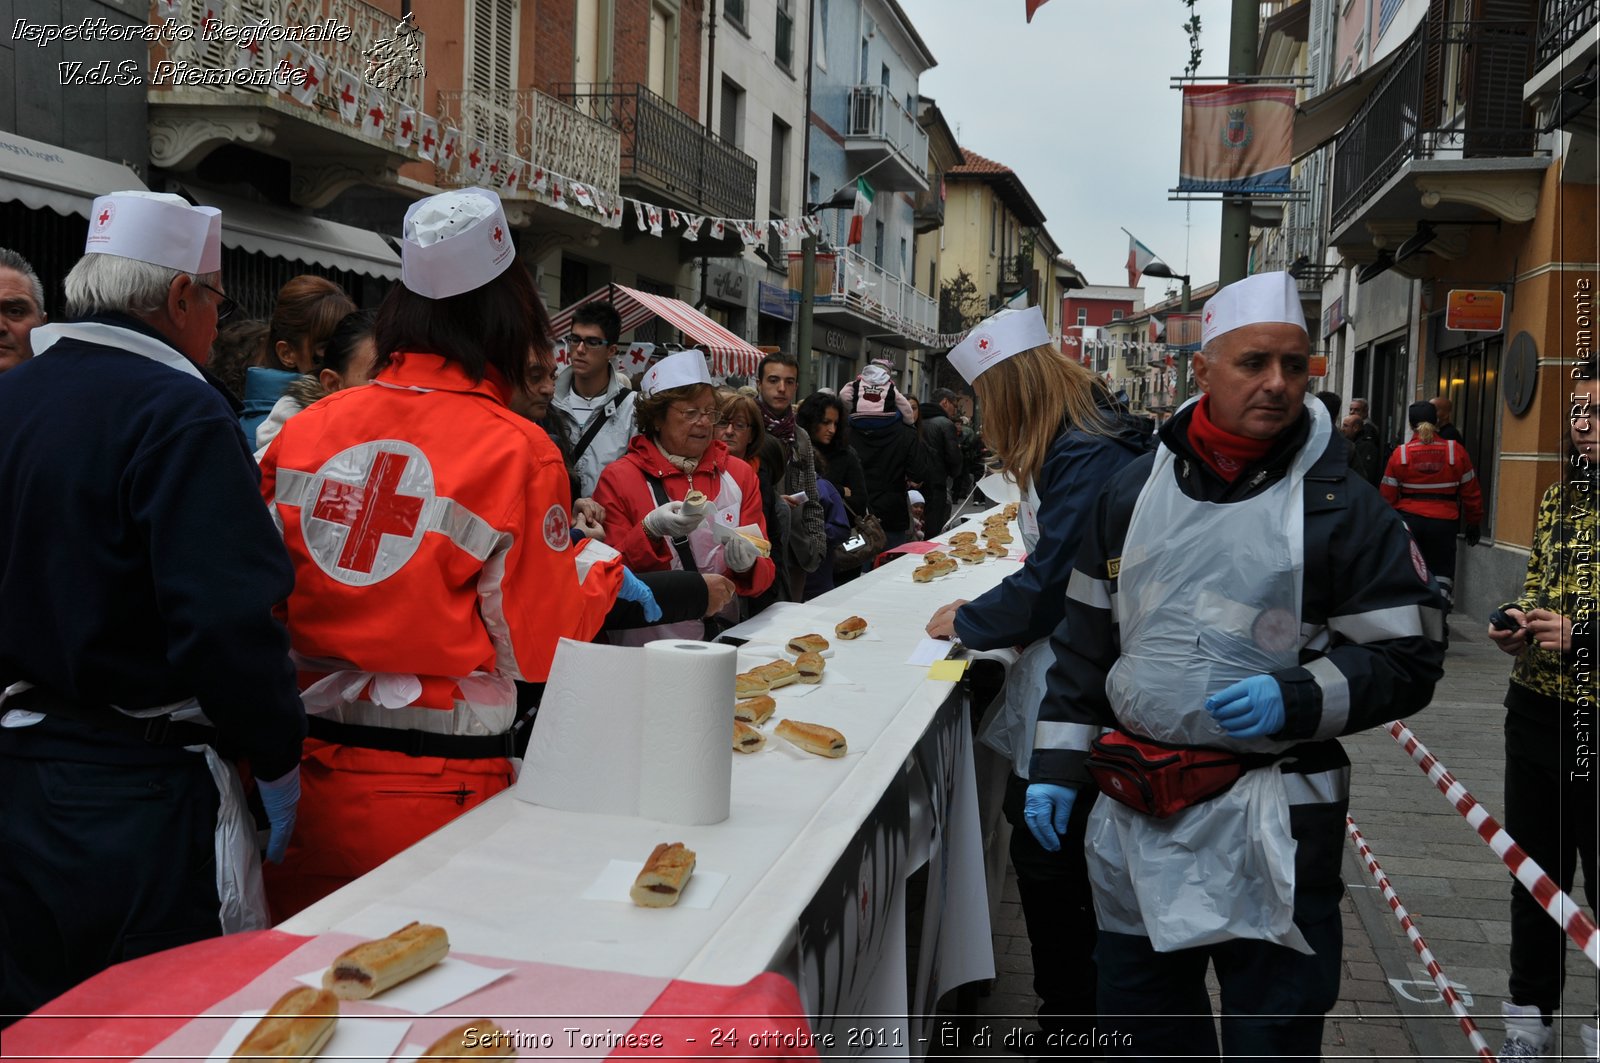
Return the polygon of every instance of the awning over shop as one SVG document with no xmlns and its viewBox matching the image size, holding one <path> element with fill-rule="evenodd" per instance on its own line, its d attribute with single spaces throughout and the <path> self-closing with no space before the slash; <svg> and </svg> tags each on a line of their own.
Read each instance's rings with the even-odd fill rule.
<svg viewBox="0 0 1600 1063">
<path fill-rule="evenodd" d="M 399 256 L 382 237 L 373 232 L 267 204 L 255 203 L 187 185 L 186 189 L 198 203 L 218 208 L 222 213 L 222 241 L 225 246 L 390 280 L 399 279 L 401 263 Z"/>
<path fill-rule="evenodd" d="M 553 316 L 552 333 L 559 338 L 567 333 L 575 309 L 587 303 L 607 299 L 613 303 L 621 318 L 621 331 L 628 332 L 653 317 L 658 317 L 685 334 L 707 353 L 711 372 L 720 376 L 737 374 L 753 376 L 759 368 L 762 352 L 688 304 L 675 298 L 645 292 L 621 285 L 611 284 L 594 292 Z"/>
<path fill-rule="evenodd" d="M 1293 157 L 1297 160 L 1322 146 L 1341 133 L 1405 49 L 1397 49 L 1375 62 L 1365 70 L 1338 86 L 1305 101 L 1297 107 L 1293 135 Z"/>
<path fill-rule="evenodd" d="M 148 189 L 145 183 L 127 166 L 0 130 L 0 201 L 18 201 L 33 209 L 49 209 L 63 215 L 76 214 L 87 219 L 94 197 L 115 191 Z"/>
</svg>

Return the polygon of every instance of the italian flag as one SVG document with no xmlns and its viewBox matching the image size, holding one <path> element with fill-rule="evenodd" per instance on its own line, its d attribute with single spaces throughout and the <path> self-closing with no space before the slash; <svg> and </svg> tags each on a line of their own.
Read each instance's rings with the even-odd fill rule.
<svg viewBox="0 0 1600 1063">
<path fill-rule="evenodd" d="M 875 194 L 873 188 L 864 178 L 858 177 L 856 181 L 856 195 L 847 242 L 849 244 L 862 244 L 864 237 L 864 225 L 866 217 L 871 209 Z"/>
</svg>

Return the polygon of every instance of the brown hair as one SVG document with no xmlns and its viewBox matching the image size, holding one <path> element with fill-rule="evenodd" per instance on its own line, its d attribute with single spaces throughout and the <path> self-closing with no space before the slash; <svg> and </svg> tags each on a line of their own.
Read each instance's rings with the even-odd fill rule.
<svg viewBox="0 0 1600 1063">
<path fill-rule="evenodd" d="M 320 366 L 323 346 L 343 318 L 358 308 L 339 285 L 323 277 L 312 275 L 301 275 L 292 278 L 279 289 L 269 325 L 268 348 L 275 351 L 277 342 L 284 341 L 296 352 L 308 343 L 312 352 L 314 364 Z"/>
<path fill-rule="evenodd" d="M 1107 435 L 1110 426 L 1099 406 L 1110 403 L 1109 392 L 1092 371 L 1043 344 L 992 365 L 974 381 L 974 390 L 984 413 L 984 439 L 1024 491 L 1038 477 L 1050 445 L 1063 427 Z"/>
<path fill-rule="evenodd" d="M 553 356 L 548 315 L 525 266 L 519 260 L 486 284 L 458 295 L 440 299 L 424 297 L 396 283 L 380 306 L 375 323 L 376 371 L 386 368 L 393 354 L 406 352 L 431 353 L 460 364 L 474 382 L 481 381 L 492 366 L 513 390 L 525 389 L 530 356 L 548 362 Z"/>
<path fill-rule="evenodd" d="M 653 441 L 657 439 L 662 422 L 671 403 L 678 401 L 691 401 L 694 396 L 704 391 L 712 396 L 711 402 L 717 402 L 712 385 L 696 383 L 665 390 L 648 397 L 641 396 L 636 400 L 634 408 L 638 433 Z"/>
<path fill-rule="evenodd" d="M 719 407 L 724 423 L 741 415 L 751 426 L 750 442 L 744 458 L 751 463 L 755 461 L 766 433 L 764 422 L 757 399 L 743 389 L 719 395 Z"/>
<path fill-rule="evenodd" d="M 268 365 L 268 323 L 258 320 L 247 319 L 228 322 L 219 328 L 206 369 L 219 379 L 234 397 L 242 400 L 247 367 Z"/>
</svg>

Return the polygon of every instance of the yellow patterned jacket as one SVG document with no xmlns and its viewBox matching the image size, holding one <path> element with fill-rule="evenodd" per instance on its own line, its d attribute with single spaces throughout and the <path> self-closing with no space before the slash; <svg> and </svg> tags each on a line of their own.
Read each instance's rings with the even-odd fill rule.
<svg viewBox="0 0 1600 1063">
<path fill-rule="evenodd" d="M 1514 604 L 1523 611 L 1542 607 L 1573 620 L 1572 650 L 1568 654 L 1531 647 L 1517 657 L 1511 681 L 1537 693 L 1575 703 L 1586 695 L 1590 707 L 1594 705 L 1596 656 L 1600 641 L 1600 546 L 1597 540 L 1597 510 L 1600 500 L 1594 480 L 1582 479 L 1553 484 L 1542 497 L 1522 595 Z"/>
</svg>

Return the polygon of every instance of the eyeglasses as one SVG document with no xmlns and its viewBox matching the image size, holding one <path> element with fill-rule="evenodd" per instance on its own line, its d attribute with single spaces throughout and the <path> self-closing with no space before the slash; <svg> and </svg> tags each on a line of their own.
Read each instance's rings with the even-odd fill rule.
<svg viewBox="0 0 1600 1063">
<path fill-rule="evenodd" d="M 699 409 L 695 408 L 671 407 L 674 411 L 686 421 L 690 423 L 704 419 L 711 425 L 716 425 L 722 421 L 722 413 L 714 408 Z"/>
<path fill-rule="evenodd" d="M 742 420 L 736 420 L 732 421 L 727 421 L 723 422 L 731 429 L 738 432 L 746 432 L 751 430 L 752 426 L 750 422 Z"/>
<path fill-rule="evenodd" d="M 238 308 L 237 302 L 228 297 L 224 293 L 208 284 L 203 284 L 198 285 L 217 296 L 216 310 L 219 323 L 232 315 Z"/>
<path fill-rule="evenodd" d="M 569 333 L 562 341 L 563 345 L 568 348 L 575 348 L 581 345 L 592 350 L 601 349 L 610 345 L 610 341 L 602 337 L 584 337 Z"/>
</svg>

